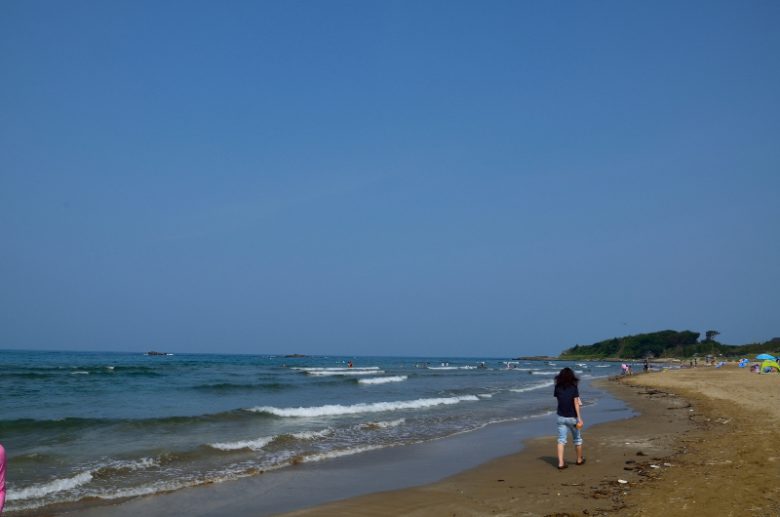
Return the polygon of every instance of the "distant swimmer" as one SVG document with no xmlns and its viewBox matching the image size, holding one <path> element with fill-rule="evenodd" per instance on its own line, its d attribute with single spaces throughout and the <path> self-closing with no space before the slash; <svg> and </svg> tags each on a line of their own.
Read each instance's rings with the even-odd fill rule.
<svg viewBox="0 0 780 517">
<path fill-rule="evenodd" d="M 353 366 L 353 365 L 352 361 L 348 361 L 347 366 L 348 364 L 348 368 L 352 368 Z"/>
</svg>

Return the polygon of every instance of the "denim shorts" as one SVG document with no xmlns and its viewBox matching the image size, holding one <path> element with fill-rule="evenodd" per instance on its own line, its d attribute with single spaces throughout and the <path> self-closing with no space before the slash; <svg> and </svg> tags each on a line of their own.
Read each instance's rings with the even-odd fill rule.
<svg viewBox="0 0 780 517">
<path fill-rule="evenodd" d="M 576 445 L 582 445 L 583 442 L 581 432 L 576 426 L 577 422 L 577 418 L 574 418 L 558 416 L 557 419 L 558 439 L 558 443 L 565 445 L 567 442 L 567 430 L 572 432 L 573 442 Z"/>
</svg>

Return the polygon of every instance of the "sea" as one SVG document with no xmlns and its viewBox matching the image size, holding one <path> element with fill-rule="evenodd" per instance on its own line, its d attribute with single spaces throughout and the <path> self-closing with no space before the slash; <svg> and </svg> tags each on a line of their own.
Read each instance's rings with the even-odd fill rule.
<svg viewBox="0 0 780 517">
<path fill-rule="evenodd" d="M 618 374 L 619 364 L 604 362 L 529 361 L 500 358 L 414 357 L 363 357 L 188 354 L 150 355 L 139 353 L 60 352 L 0 350 L 0 440 L 8 455 L 6 512 L 36 513 L 88 501 L 112 501 L 176 491 L 185 488 L 269 474 L 303 464 L 329 461 L 374 450 L 418 444 L 476 431 L 492 424 L 542 418 L 554 412 L 553 378 L 563 366 L 572 367 L 585 380 Z M 599 404 L 599 394 L 584 400 L 585 406 Z"/>
</svg>

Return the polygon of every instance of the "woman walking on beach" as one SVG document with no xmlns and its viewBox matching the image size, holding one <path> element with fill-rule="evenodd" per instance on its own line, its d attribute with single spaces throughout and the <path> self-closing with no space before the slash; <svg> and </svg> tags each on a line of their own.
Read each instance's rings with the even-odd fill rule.
<svg viewBox="0 0 780 517">
<path fill-rule="evenodd" d="M 558 400 L 557 417 L 558 438 L 557 443 L 558 469 L 561 470 L 567 468 L 564 458 L 564 451 L 567 440 L 567 433 L 571 432 L 576 451 L 576 464 L 581 465 L 585 462 L 582 451 L 582 437 L 580 429 L 583 425 L 581 414 L 581 401 L 579 397 L 578 386 L 579 380 L 571 369 L 567 367 L 562 369 L 555 378 L 554 395 Z"/>
</svg>

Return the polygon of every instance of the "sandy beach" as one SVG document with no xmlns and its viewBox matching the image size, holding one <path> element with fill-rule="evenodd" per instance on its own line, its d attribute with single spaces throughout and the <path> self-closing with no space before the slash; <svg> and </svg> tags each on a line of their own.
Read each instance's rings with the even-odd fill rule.
<svg viewBox="0 0 780 517">
<path fill-rule="evenodd" d="M 407 489 L 373 494 L 285 514 L 286 517 L 428 515 L 467 516 L 499 515 L 516 516 L 619 515 L 641 516 L 672 515 L 767 516 L 780 514 L 780 431 L 776 428 L 780 418 L 780 375 L 757 375 L 731 365 L 720 369 L 704 368 L 666 371 L 604 381 L 605 387 L 637 410 L 641 416 L 587 428 L 585 449 L 586 465 L 574 466 L 572 449 L 568 449 L 570 468 L 559 472 L 555 467 L 554 436 L 532 439 L 520 453 L 500 458 L 433 484 Z"/>
</svg>

